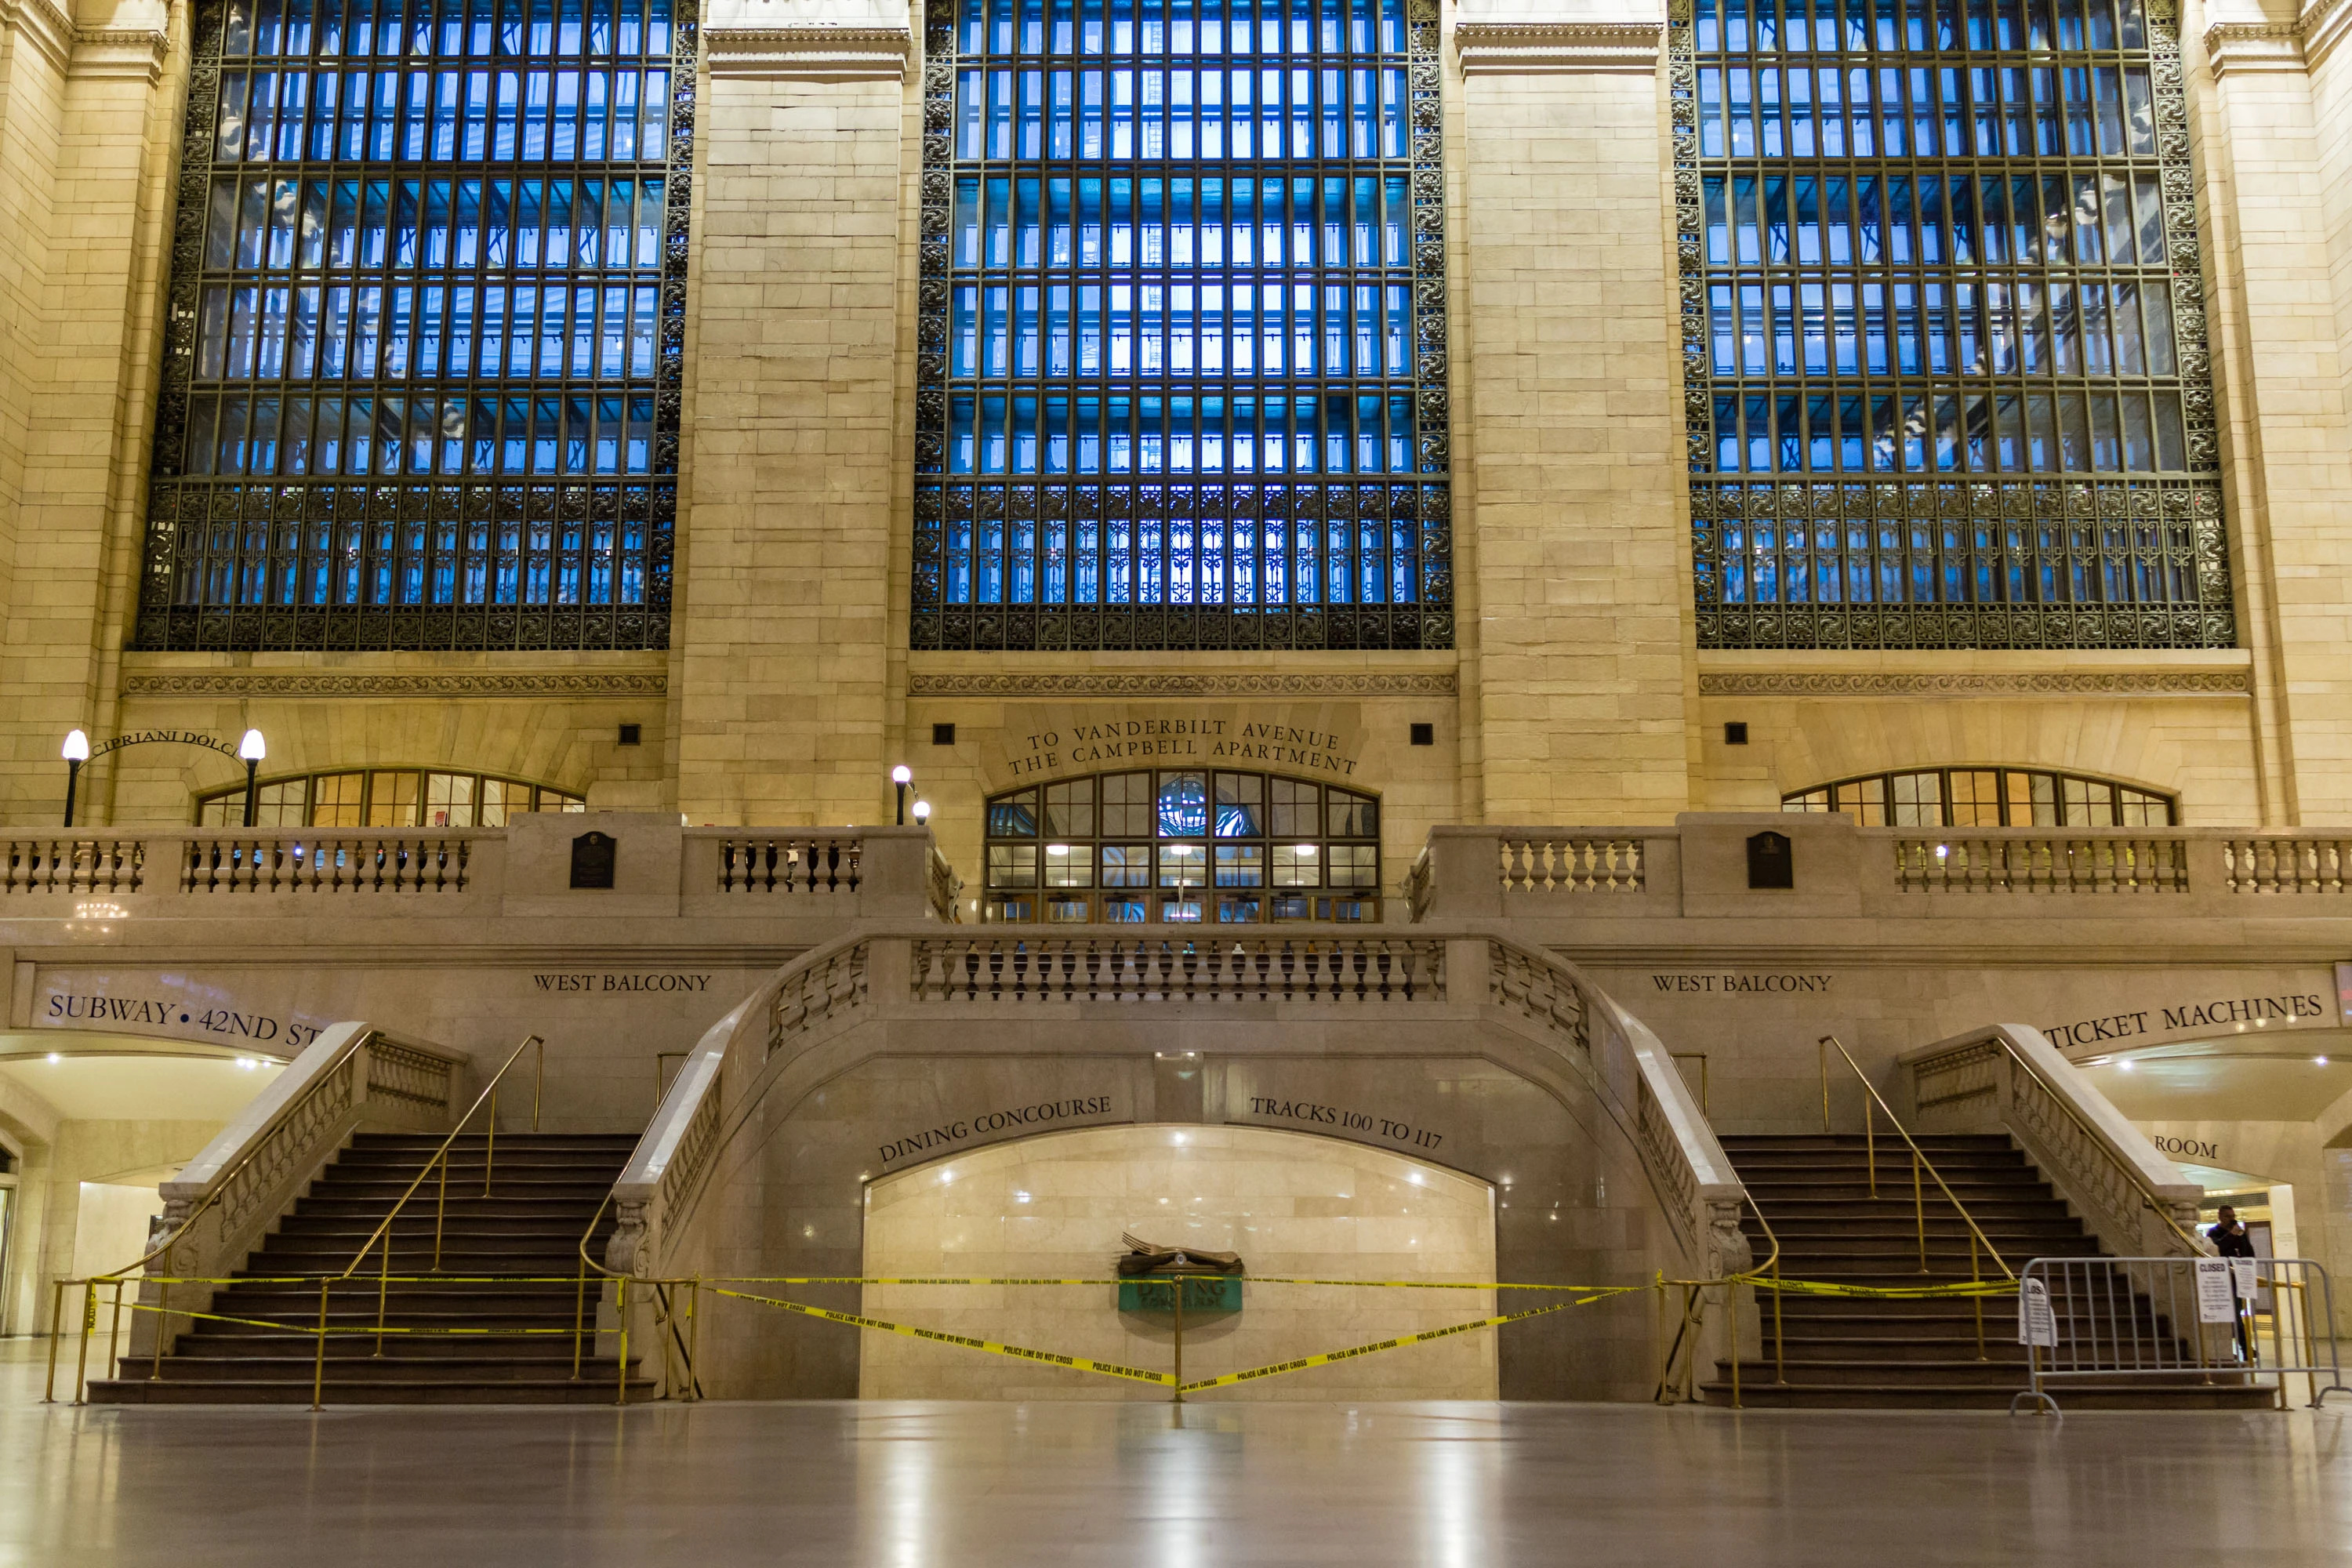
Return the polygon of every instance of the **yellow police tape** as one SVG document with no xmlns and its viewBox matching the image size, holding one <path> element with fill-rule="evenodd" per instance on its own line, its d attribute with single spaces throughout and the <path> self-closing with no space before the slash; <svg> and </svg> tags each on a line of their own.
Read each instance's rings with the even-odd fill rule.
<svg viewBox="0 0 2352 1568">
<path fill-rule="evenodd" d="M 806 1316 L 877 1331 L 884 1331 L 1160 1386 L 1176 1388 L 1180 1394 L 1225 1386 L 1302 1370 L 1536 1317 L 1615 1296 L 1654 1289 L 1647 1285 L 1612 1288 L 1548 1286 L 1538 1289 L 1589 1291 L 1577 1300 L 1497 1315 L 1438 1330 L 1427 1331 L 1179 1384 L 1172 1374 L 908 1325 L 871 1317 L 824 1309 L 783 1299 L 712 1287 L 719 1296 L 751 1301 Z M 1315 1281 L 1318 1283 L 1373 1284 L 1368 1281 Z"/>
<path fill-rule="evenodd" d="M 1784 1294 L 1879 1300 L 1912 1300 L 1960 1299 L 2014 1295 L 2018 1288 L 2014 1280 L 1962 1281 L 1948 1284 L 1908 1287 L 1866 1287 L 1823 1282 L 1756 1278 L 1747 1281 L 1759 1290 L 1776 1290 Z"/>
<path fill-rule="evenodd" d="M 782 1299 L 713 1287 L 715 1295 L 756 1302 L 800 1314 L 868 1330 L 889 1332 L 1160 1386 L 1175 1384 L 1171 1374 L 921 1328 L 815 1307 Z"/>
</svg>

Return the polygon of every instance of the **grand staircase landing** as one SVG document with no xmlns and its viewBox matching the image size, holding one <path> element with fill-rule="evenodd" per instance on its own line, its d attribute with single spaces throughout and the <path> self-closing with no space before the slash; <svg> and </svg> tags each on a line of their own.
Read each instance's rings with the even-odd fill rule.
<svg viewBox="0 0 2352 1568">
<path fill-rule="evenodd" d="M 1740 1403 L 1749 1408 L 2003 1409 L 2028 1384 L 2028 1351 L 2017 1342 L 2014 1296 L 1984 1298 L 1980 1360 L 1976 1304 L 1968 1299 L 1909 1300 L 1785 1296 L 1780 1306 L 1786 1382 L 1778 1382 L 1772 1350 L 1773 1303 L 1769 1291 L 1759 1297 L 1764 1353 L 1739 1363 Z M 1780 1240 L 1782 1277 L 1880 1288 L 1969 1280 L 1970 1237 L 1959 1214 L 1923 1172 L 1928 1271 L 1921 1273 L 1910 1154 L 1898 1137 L 1876 1142 L 1877 1197 L 1872 1198 L 1864 1138 L 1824 1135 L 1723 1135 L 1725 1152 Z M 1921 1136 L 1919 1144 L 2012 1270 L 2034 1257 L 2097 1257 L 2101 1247 L 2005 1135 Z M 2212 1384 L 2177 1379 L 2053 1384 L 2051 1390 L 2065 1409 L 2267 1409 L 2274 1396 L 2233 1371 L 2216 1371 Z M 2176 1329 L 2141 1295 L 2131 1307 L 2147 1343 L 2176 1337 Z M 2065 1300 L 2062 1289 L 2052 1303 L 2063 1336 L 2090 1330 L 2086 1304 Z M 1730 1363 L 1718 1360 L 1716 1378 L 1701 1385 L 1708 1404 L 1731 1403 Z M 1770 1248 L 1752 1214 L 1744 1222 L 1758 1260 Z M 1979 1258 L 1983 1278 L 2000 1278 L 1998 1266 Z M 2115 1299 L 2129 1292 L 2119 1275 Z"/>
<path fill-rule="evenodd" d="M 635 1146 L 634 1135 L 499 1134 L 489 1196 L 484 1197 L 485 1139 L 461 1136 L 452 1147 L 439 1273 L 451 1282 L 391 1285 L 385 1294 L 386 1327 L 426 1331 L 386 1334 L 380 1354 L 373 1333 L 334 1334 L 327 1341 L 323 1398 L 328 1405 L 612 1403 L 619 1370 L 611 1357 L 584 1356 L 578 1379 L 572 1375 L 579 1241 Z M 299 1328 L 319 1321 L 319 1276 L 343 1270 L 442 1142 L 427 1135 L 361 1134 L 320 1175 L 208 1310 L 215 1315 L 292 1325 L 285 1330 L 203 1320 L 180 1335 L 155 1378 L 151 1358 L 123 1358 L 117 1378 L 92 1381 L 88 1396 L 95 1404 L 310 1404 L 318 1340 Z M 391 1231 L 393 1276 L 424 1276 L 432 1266 L 436 1174 L 417 1189 Z M 331 1288 L 329 1326 L 373 1329 L 377 1321 L 377 1253 L 348 1281 Z M 546 1283 L 466 1283 L 474 1278 L 538 1276 Z M 590 1247 L 596 1257 L 613 1222 L 608 1213 Z M 586 1309 L 592 1331 L 599 1285 L 590 1280 Z M 632 1366 L 631 1397 L 651 1390 Z"/>
</svg>

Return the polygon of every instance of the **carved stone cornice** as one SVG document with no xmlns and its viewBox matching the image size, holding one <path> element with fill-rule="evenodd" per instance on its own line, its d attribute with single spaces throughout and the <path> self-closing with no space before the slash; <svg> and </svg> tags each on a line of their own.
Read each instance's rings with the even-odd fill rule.
<svg viewBox="0 0 2352 1568">
<path fill-rule="evenodd" d="M 2250 689 L 2249 675 L 2242 670 L 2221 671 L 2038 672 L 1789 672 L 1747 671 L 1701 673 L 1698 687 L 1702 696 L 1867 697 L 2200 696 L 2243 696 Z"/>
<path fill-rule="evenodd" d="M 1085 672 L 1077 673 L 918 673 L 909 675 L 908 694 L 913 697 L 969 697 L 1010 698 L 1061 697 L 1190 698 L 1195 699 L 1453 696 L 1459 690 L 1456 674 L 1446 671 L 1413 673 L 1254 674 Z"/>
<path fill-rule="evenodd" d="M 2300 25 L 2223 22 L 2209 26 L 2203 41 L 2213 76 L 2219 81 L 2232 76 L 2304 72 L 2307 68 Z"/>
<path fill-rule="evenodd" d="M 58 72 L 67 69 L 71 58 L 76 30 L 69 15 L 51 0 L 0 0 L 0 36 L 12 35 L 19 40 L 31 43 Z"/>
<path fill-rule="evenodd" d="M 772 27 L 710 26 L 702 33 L 702 59 L 713 78 L 835 81 L 875 79 L 904 81 L 912 50 L 911 30 L 905 26 L 805 24 Z"/>
<path fill-rule="evenodd" d="M 131 79 L 152 86 L 160 80 L 170 46 L 169 34 L 158 29 L 99 28 L 77 30 L 68 71 L 76 79 Z"/>
<path fill-rule="evenodd" d="M 1576 21 L 1463 21 L 1455 24 L 1454 39 L 1464 75 L 1652 73 L 1656 68 L 1664 31 L 1662 24 Z"/>
<path fill-rule="evenodd" d="M 121 687 L 125 697 L 182 696 L 186 697 L 386 699 L 422 697 L 551 698 L 659 697 L 667 693 L 667 673 L 660 670 L 353 672 L 238 669 L 126 673 Z"/>
<path fill-rule="evenodd" d="M 2352 26 L 2352 6 L 2344 0 L 2315 0 L 2291 23 L 2221 21 L 2208 26 L 2203 42 L 2216 80 L 2229 76 L 2303 72 L 2318 67 Z"/>
</svg>

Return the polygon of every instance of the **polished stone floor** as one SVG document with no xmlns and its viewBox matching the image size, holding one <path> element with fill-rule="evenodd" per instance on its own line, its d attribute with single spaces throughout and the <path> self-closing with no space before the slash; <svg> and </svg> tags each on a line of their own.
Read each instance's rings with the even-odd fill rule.
<svg viewBox="0 0 2352 1568">
<path fill-rule="evenodd" d="M 1168 1568 L 1238 1564 L 1679 1564 L 1878 1568 L 1967 1563 L 2294 1565 L 2352 1561 L 2352 1429 L 2339 1414 L 2140 1415 L 2077 1414 L 2060 1423 L 1989 1415 L 1770 1414 L 1528 1405 L 1131 1405 L 785 1404 L 639 1409 L 268 1410 L 42 1406 L 36 1345 L 0 1341 L 0 1568 L 110 1564 L 310 1568 L 802 1563 L 886 1568 L 1080 1563 Z"/>
</svg>

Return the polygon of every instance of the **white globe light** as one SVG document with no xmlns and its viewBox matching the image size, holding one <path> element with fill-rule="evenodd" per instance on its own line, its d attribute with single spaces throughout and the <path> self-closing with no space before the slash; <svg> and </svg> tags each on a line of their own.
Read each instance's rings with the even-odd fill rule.
<svg viewBox="0 0 2352 1568">
<path fill-rule="evenodd" d="M 266 743 L 262 733 L 257 729 L 247 729 L 239 743 L 237 754 L 241 761 L 257 762 L 266 759 Z"/>
<path fill-rule="evenodd" d="M 63 759 L 71 762 L 83 762 L 88 760 L 90 754 L 90 745 L 86 732 L 79 728 L 74 728 L 65 737 L 61 754 Z"/>
</svg>

